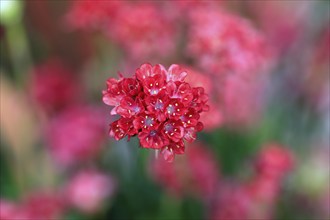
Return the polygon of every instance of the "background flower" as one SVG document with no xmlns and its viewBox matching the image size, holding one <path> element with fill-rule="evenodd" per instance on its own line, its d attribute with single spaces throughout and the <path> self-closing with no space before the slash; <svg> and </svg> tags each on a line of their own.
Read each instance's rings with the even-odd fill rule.
<svg viewBox="0 0 330 220">
<path fill-rule="evenodd" d="M 66 187 L 66 199 L 70 205 L 86 213 L 93 213 L 97 212 L 102 208 L 102 204 L 109 198 L 114 194 L 116 187 L 116 183 L 114 179 L 108 175 L 94 170 L 83 170 L 73 176 L 69 182 Z"/>
</svg>

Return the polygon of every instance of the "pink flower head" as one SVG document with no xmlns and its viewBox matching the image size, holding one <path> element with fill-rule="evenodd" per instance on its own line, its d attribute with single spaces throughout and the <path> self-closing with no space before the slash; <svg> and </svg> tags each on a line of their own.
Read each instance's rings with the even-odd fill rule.
<svg viewBox="0 0 330 220">
<path fill-rule="evenodd" d="M 205 130 L 209 131 L 220 127 L 223 123 L 224 122 L 224 118 L 223 114 L 218 106 L 213 102 L 209 102 L 210 109 L 209 112 L 200 114 L 202 115 L 200 119 L 204 126 Z"/>
<path fill-rule="evenodd" d="M 20 214 L 20 210 L 19 205 L 15 203 L 4 199 L 0 199 L 0 219 L 3 220 L 17 220 L 21 218 L 19 217 L 26 217 L 21 215 L 23 214 Z"/>
<path fill-rule="evenodd" d="M 270 67 L 270 63 L 272 56 L 271 50 L 263 35 L 254 28 L 248 21 L 244 19 L 221 10 L 215 10 L 211 8 L 198 8 L 189 14 L 188 40 L 187 45 L 187 52 L 197 63 L 201 70 L 213 77 L 212 85 L 216 95 L 214 105 L 209 104 L 212 108 L 208 114 L 202 114 L 201 121 L 205 123 L 205 128 L 210 129 L 217 126 L 217 123 L 211 123 L 217 121 L 219 126 L 223 123 L 234 125 L 253 125 L 261 115 L 264 95 L 263 90 L 266 84 L 268 75 L 262 73 Z M 210 117 L 215 120 L 209 121 L 210 125 L 207 123 Z"/>
<path fill-rule="evenodd" d="M 271 180 L 263 178 L 257 178 L 247 185 L 243 183 L 223 182 L 220 187 L 218 193 L 213 201 L 213 204 L 211 204 L 211 211 L 210 215 L 211 219 L 218 220 L 226 220 L 249 219 L 273 219 L 273 213 L 277 199 L 279 195 L 280 189 L 280 184 Z"/>
<path fill-rule="evenodd" d="M 122 78 L 118 80 L 112 79 L 108 79 L 107 84 L 107 90 L 103 91 L 103 99 L 104 103 L 114 107 L 110 114 L 118 114 L 122 118 L 110 124 L 110 136 L 114 137 L 117 141 L 127 136 L 129 137 L 137 135 L 143 148 L 147 148 L 160 149 L 166 159 L 169 161 L 173 160 L 175 154 L 184 154 L 184 140 L 192 142 L 196 139 L 196 132 L 203 130 L 203 124 L 199 121 L 200 113 L 207 111 L 208 107 L 207 103 L 208 97 L 205 93 L 203 87 L 193 87 L 184 81 L 185 78 L 188 73 L 179 66 L 174 64 L 167 70 L 160 64 L 153 66 L 149 64 L 144 64 L 136 70 L 135 75 L 131 78 Z M 129 85 L 125 87 L 125 82 L 129 81 Z M 129 88 L 128 90 L 123 88 Z"/>
<path fill-rule="evenodd" d="M 21 219 L 61 219 L 64 211 L 64 201 L 63 201 L 61 196 L 54 193 L 46 192 L 38 192 L 36 193 L 30 194 L 29 196 L 25 198 L 22 204 L 23 213 L 28 217 L 24 218 Z"/>
<path fill-rule="evenodd" d="M 85 162 L 95 157 L 101 149 L 102 143 L 104 140 L 105 125 L 103 121 L 103 112 L 95 107 L 90 107 L 84 106 L 82 107 L 77 107 L 68 109 L 51 121 L 47 131 L 47 141 L 53 156 L 58 163 L 65 166 L 72 165 L 79 162 Z"/>
<path fill-rule="evenodd" d="M 162 7 L 165 8 L 166 12 L 167 12 L 166 15 L 172 19 L 174 21 L 178 23 L 179 22 L 186 24 L 188 18 L 190 13 L 192 13 L 197 9 L 203 8 L 208 9 L 220 8 L 223 4 L 223 1 L 218 1 L 198 0 L 189 1 L 185 0 L 176 0 L 174 1 L 162 1 Z"/>
<path fill-rule="evenodd" d="M 274 207 L 280 195 L 282 182 L 284 179 L 285 175 L 293 166 L 293 158 L 291 152 L 283 147 L 279 145 L 274 143 L 270 143 L 265 146 L 260 152 L 256 162 L 255 175 L 244 187 L 247 194 L 252 202 L 249 212 L 249 217 L 257 219 L 271 219 L 274 212 Z"/>
<path fill-rule="evenodd" d="M 210 73 L 222 75 L 232 73 L 242 75 L 250 75 L 261 70 L 261 67 L 265 66 L 269 58 L 270 54 L 269 49 L 262 35 L 253 28 L 249 22 L 237 16 L 232 15 L 220 10 L 214 10 L 211 8 L 201 8 L 193 11 L 189 17 L 189 33 L 187 53 L 198 62 L 199 66 Z"/>
<path fill-rule="evenodd" d="M 220 191 L 216 197 L 213 204 L 211 208 L 210 219 L 215 220 L 226 220 L 251 219 L 255 219 L 250 217 L 250 213 L 252 202 L 249 196 L 243 188 L 239 185 L 231 183 L 226 183 L 221 185 Z M 260 218 L 255 218 L 258 219 Z"/>
<path fill-rule="evenodd" d="M 196 145 L 192 145 L 187 148 L 187 155 L 177 160 L 173 163 L 168 163 L 163 159 L 154 160 L 153 163 L 151 173 L 156 181 L 165 187 L 169 191 L 177 195 L 192 194 L 205 199 L 210 198 L 215 191 L 219 180 L 220 174 L 216 161 L 211 152 L 208 151 L 205 146 L 198 144 Z M 175 146 L 173 148 L 175 151 Z"/>
<path fill-rule="evenodd" d="M 81 171 L 72 178 L 68 184 L 66 188 L 66 194 L 68 203 L 83 212 L 88 213 L 94 213 L 100 210 L 104 201 L 113 195 L 115 191 L 116 187 L 116 183 L 114 179 L 110 176 L 95 170 L 85 170 Z"/>
<path fill-rule="evenodd" d="M 259 155 L 256 164 L 256 168 L 260 175 L 262 175 L 275 180 L 280 178 L 290 170 L 293 168 L 294 162 L 293 156 L 291 152 L 287 149 L 280 145 L 275 143 L 270 143 L 272 144 L 267 144 L 262 150 Z"/>
<path fill-rule="evenodd" d="M 222 86 L 218 88 L 218 97 L 219 101 L 222 105 L 222 110 L 227 124 L 234 125 L 241 125 L 245 126 L 252 125 L 258 122 L 258 120 L 263 111 L 264 103 L 263 104 L 265 94 L 264 94 L 266 83 L 266 79 L 262 77 L 255 79 L 250 80 L 236 75 L 230 75 L 223 80 Z"/>
<path fill-rule="evenodd" d="M 304 95 L 306 95 L 307 100 L 311 105 L 314 109 L 315 107 L 317 111 L 324 112 L 322 111 L 328 112 L 330 108 L 330 96 L 329 98 L 330 90 L 329 70 L 330 62 L 328 49 L 330 46 L 330 27 L 328 27 L 324 30 L 322 30 L 322 33 L 317 42 L 318 42 L 313 49 L 309 62 L 305 66 L 307 70 L 306 75 L 304 79 L 303 85 Z"/>
<path fill-rule="evenodd" d="M 0 201 L 0 220 L 13 220 L 34 219 L 61 219 L 64 212 L 64 204 L 61 197 L 53 193 L 47 192 L 36 192 L 27 196 L 21 203 L 16 203 L 2 199 Z"/>
<path fill-rule="evenodd" d="M 276 202 L 280 194 L 281 185 L 282 179 L 276 180 L 278 179 L 272 179 L 261 175 L 256 175 L 246 186 L 247 193 L 249 193 L 250 197 L 254 199 L 256 203 L 272 204 Z"/>
<path fill-rule="evenodd" d="M 74 1 L 67 15 L 66 14 L 66 19 L 71 27 L 75 28 L 90 29 L 97 29 L 104 28 L 110 22 L 114 19 L 118 11 L 123 3 L 120 1 L 105 1 L 83 0 Z"/>
<path fill-rule="evenodd" d="M 133 60 L 144 58 L 151 58 L 154 56 L 161 57 L 168 56 L 175 48 L 175 35 L 174 26 L 162 11 L 154 4 L 145 2 L 141 3 L 129 4 L 119 10 L 117 18 L 109 28 L 108 33 L 110 37 L 124 49 Z"/>
<path fill-rule="evenodd" d="M 233 184 L 233 182 L 222 182 L 218 192 L 211 206 L 211 211 L 210 215 L 211 219 L 220 220 L 253 219 L 273 219 L 274 210 L 277 200 L 280 195 L 281 189 L 281 185 L 284 175 L 292 166 L 292 157 L 290 152 L 286 149 L 276 144 L 267 144 L 261 151 L 257 159 L 257 164 L 254 176 L 247 182 Z"/>
<path fill-rule="evenodd" d="M 41 65 L 36 67 L 33 71 L 33 76 L 32 81 L 30 87 L 32 97 L 37 104 L 44 109 L 49 112 L 60 110 L 69 105 L 77 99 L 79 94 L 79 88 L 78 84 L 73 76 L 73 73 L 66 68 L 65 68 L 63 64 L 56 60 L 51 60 Z"/>
<path fill-rule="evenodd" d="M 208 94 L 212 92 L 213 88 L 213 84 L 211 76 L 208 74 L 197 70 L 190 67 L 185 67 L 184 69 L 189 73 L 185 79 L 186 82 L 195 87 L 199 86 L 204 88 L 205 92 Z"/>
<path fill-rule="evenodd" d="M 207 8 L 212 7 L 216 7 L 222 4 L 222 1 L 216 1 L 198 0 L 193 1 L 179 0 L 175 0 L 177 1 L 173 1 L 174 7 L 178 7 L 181 11 L 181 13 L 183 13 L 187 10 L 190 11 L 192 11 L 197 8 L 201 8 L 203 7 Z"/>
<path fill-rule="evenodd" d="M 314 1 L 305 1 L 301 2 L 291 1 L 266 1 L 268 2 L 248 1 L 250 13 L 254 16 L 258 26 L 262 28 L 273 45 L 275 45 L 276 52 L 285 52 L 287 51 L 298 42 L 300 42 L 305 34 L 309 31 L 308 19 L 312 16 L 312 12 L 311 8 L 313 7 Z"/>
</svg>

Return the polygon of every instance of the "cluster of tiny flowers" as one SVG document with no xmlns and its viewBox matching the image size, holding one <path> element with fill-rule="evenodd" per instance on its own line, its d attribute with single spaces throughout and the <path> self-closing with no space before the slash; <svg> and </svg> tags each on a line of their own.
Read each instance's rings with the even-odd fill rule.
<svg viewBox="0 0 330 220">
<path fill-rule="evenodd" d="M 175 64 L 171 65 L 167 71 L 161 64 L 153 66 L 149 64 L 144 64 L 136 70 L 135 75 L 131 78 L 122 78 L 118 80 L 111 78 L 107 80 L 107 90 L 103 91 L 103 99 L 104 103 L 114 107 L 111 112 L 112 115 L 118 114 L 122 117 L 110 124 L 110 136 L 114 137 L 118 141 L 126 136 L 131 137 L 137 135 L 143 148 L 148 148 L 161 150 L 165 160 L 171 162 L 174 158 L 175 154 L 183 154 L 185 149 L 184 141 L 193 142 L 196 138 L 196 132 L 203 130 L 203 124 L 199 120 L 201 112 L 207 111 L 209 107 L 207 104 L 208 97 L 205 93 L 203 87 L 192 87 L 184 81 L 185 78 L 188 73 L 179 66 Z"/>
</svg>

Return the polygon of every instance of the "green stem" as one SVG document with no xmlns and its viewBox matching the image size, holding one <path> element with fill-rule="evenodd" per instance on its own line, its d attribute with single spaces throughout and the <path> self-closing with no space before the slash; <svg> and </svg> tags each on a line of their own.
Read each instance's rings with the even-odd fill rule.
<svg viewBox="0 0 330 220">
<path fill-rule="evenodd" d="M 167 193 L 166 193 L 162 195 L 160 203 L 160 210 L 158 218 L 159 220 L 163 220 L 166 219 L 170 220 L 183 219 L 181 218 L 182 216 L 182 201 L 180 198 L 174 197 Z"/>
<path fill-rule="evenodd" d="M 25 80 L 27 71 L 31 68 L 32 64 L 31 54 L 29 49 L 28 38 L 24 27 L 22 22 L 18 22 L 18 23 L 6 26 L 6 38 L 8 43 L 9 49 L 9 54 L 13 68 L 13 72 L 15 80 L 19 85 L 22 85 Z"/>
</svg>

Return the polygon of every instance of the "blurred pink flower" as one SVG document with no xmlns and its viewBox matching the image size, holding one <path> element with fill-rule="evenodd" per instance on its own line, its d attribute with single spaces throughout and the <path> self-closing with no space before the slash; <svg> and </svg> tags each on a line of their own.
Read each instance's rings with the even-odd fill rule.
<svg viewBox="0 0 330 220">
<path fill-rule="evenodd" d="M 321 112 L 329 112 L 330 108 L 330 74 L 329 76 L 330 56 L 329 52 L 330 44 L 330 28 L 326 27 L 322 32 L 321 36 L 318 37 L 318 41 L 316 45 L 312 48 L 312 52 L 310 55 L 309 60 L 306 64 L 306 76 L 302 78 L 304 79 L 303 86 L 304 94 L 307 98 L 312 107 Z"/>
<path fill-rule="evenodd" d="M 155 181 L 165 187 L 165 189 L 177 196 L 181 196 L 185 194 L 191 194 L 203 199 L 209 199 L 215 191 L 219 180 L 220 174 L 216 160 L 213 155 L 206 147 L 200 143 L 187 146 L 187 153 L 185 157 L 179 158 L 173 163 L 167 163 L 161 158 L 153 160 L 150 171 Z"/>
<path fill-rule="evenodd" d="M 227 183 L 222 183 L 219 188 L 219 191 L 215 198 L 211 204 L 210 217 L 215 220 L 226 220 L 249 219 L 272 219 L 273 211 L 275 207 L 280 188 L 278 183 L 271 181 L 265 182 L 254 182 L 253 187 L 251 185 Z M 262 194 L 265 193 L 266 195 Z"/>
<path fill-rule="evenodd" d="M 269 69 L 272 56 L 272 52 L 263 35 L 256 30 L 247 20 L 220 10 L 216 10 L 209 8 L 200 8 L 191 12 L 189 19 L 187 54 L 193 58 L 204 72 L 212 76 L 211 80 L 215 93 L 216 101 L 213 106 L 213 113 L 219 124 L 224 123 L 232 125 L 250 125 L 257 121 L 260 117 L 263 105 L 263 92 L 265 88 L 266 78 L 269 74 L 260 74 Z M 208 117 L 205 113 L 203 117 Z M 213 128 L 212 124 L 208 127 Z"/>
<path fill-rule="evenodd" d="M 96 107 L 88 106 L 75 106 L 63 112 L 53 119 L 48 126 L 46 139 L 52 155 L 59 165 L 64 166 L 69 166 L 81 162 L 85 162 L 96 157 L 100 151 L 104 140 L 106 136 L 106 126 L 104 122 L 105 113 Z"/>
<path fill-rule="evenodd" d="M 209 216 L 210 219 L 215 220 L 245 220 L 249 219 L 249 212 L 251 205 L 251 201 L 248 195 L 243 188 L 237 185 L 230 183 L 232 184 L 221 184 L 220 192 L 217 195 L 211 206 L 211 210 Z"/>
<path fill-rule="evenodd" d="M 61 195 L 57 195 L 53 193 L 49 192 L 35 192 L 30 194 L 24 199 L 19 203 L 14 203 L 10 201 L 2 199 L 0 201 L 0 220 L 30 220 L 54 219 L 58 219 L 62 218 L 65 208 Z"/>
<path fill-rule="evenodd" d="M 246 188 L 248 192 L 251 197 L 252 198 L 261 203 L 267 204 L 275 202 L 279 194 L 280 190 L 280 184 L 282 180 L 281 178 L 280 180 L 268 178 L 264 176 L 260 176 L 256 175 L 246 186 Z"/>
<path fill-rule="evenodd" d="M 10 201 L 4 199 L 0 199 L 0 219 L 3 220 L 17 220 L 20 218 L 20 214 L 19 207 L 17 204 Z"/>
<path fill-rule="evenodd" d="M 206 9 L 211 8 L 215 8 L 221 6 L 223 1 L 219 1 L 199 0 L 190 1 L 184 0 L 176 0 L 174 1 L 163 1 L 163 7 L 166 11 L 168 16 L 170 16 L 172 19 L 176 19 L 176 22 L 180 22 L 184 21 L 185 22 L 189 14 L 191 13 L 197 9 L 204 8 Z"/>
<path fill-rule="evenodd" d="M 211 102 L 211 101 L 207 104 L 209 104 L 209 111 L 201 114 L 200 121 L 203 123 L 205 132 L 206 131 L 210 131 L 214 129 L 218 128 L 222 126 L 224 122 L 224 117 L 219 105 L 218 106 L 215 102 Z"/>
<path fill-rule="evenodd" d="M 27 216 L 26 219 L 61 219 L 65 208 L 63 199 L 61 195 L 49 192 L 34 192 L 36 193 L 31 193 L 29 196 L 24 199 L 22 204 L 21 206 L 26 216 Z"/>
<path fill-rule="evenodd" d="M 92 170 L 83 170 L 78 173 L 71 179 L 66 188 L 66 198 L 69 204 L 70 204 L 81 211 L 85 213 L 94 213 L 98 211 L 102 208 L 102 204 L 108 199 L 112 197 L 115 192 L 116 188 L 116 181 L 110 176 L 104 173 L 98 171 Z"/>
<path fill-rule="evenodd" d="M 70 8 L 66 16 L 66 19 L 70 26 L 74 28 L 79 28 L 89 30 L 102 29 L 109 25 L 109 23 L 113 21 L 118 12 L 122 6 L 124 2 L 122 1 L 105 1 L 83 0 L 77 1 L 71 1 L 72 3 Z"/>
<path fill-rule="evenodd" d="M 270 56 L 270 51 L 266 42 L 262 34 L 252 27 L 252 26 L 247 20 L 220 10 L 216 10 L 209 8 L 200 8 L 193 11 L 190 15 L 188 31 L 187 54 L 195 59 L 201 68 L 209 73 L 220 75 L 231 74 L 236 74 L 250 76 L 261 71 L 267 63 Z"/>
<path fill-rule="evenodd" d="M 125 50 L 128 56 L 134 60 L 138 60 L 140 61 L 156 57 L 165 57 L 170 55 L 174 51 L 176 42 L 175 35 L 175 27 L 160 9 L 150 2 L 142 2 L 144 3 L 127 4 L 118 11 L 117 19 L 114 20 L 113 24 L 108 27 L 108 35 Z"/>
<path fill-rule="evenodd" d="M 182 66 L 182 69 L 188 73 L 185 79 L 186 82 L 195 87 L 203 87 L 206 93 L 209 94 L 212 92 L 213 88 L 213 82 L 211 76 L 208 74 L 197 70 L 191 67 L 186 66 Z"/>
<path fill-rule="evenodd" d="M 279 197 L 281 192 L 281 188 L 284 178 L 293 167 L 294 163 L 292 154 L 290 150 L 276 143 L 267 143 L 261 150 L 256 161 L 255 175 L 248 184 L 244 186 L 252 202 L 251 207 L 249 214 L 250 218 L 265 219 L 271 219 L 275 210 L 275 206 Z"/>
<path fill-rule="evenodd" d="M 310 32 L 307 28 L 309 24 L 311 12 L 313 1 L 304 1 L 300 2 L 292 1 L 268 1 L 264 2 L 256 1 L 248 1 L 247 3 L 251 12 L 256 18 L 258 25 L 263 29 L 269 40 L 273 45 L 275 45 L 274 49 L 279 53 L 287 51 L 304 36 L 304 32 Z"/>
<path fill-rule="evenodd" d="M 260 78 L 256 79 L 248 79 L 235 75 L 231 75 L 226 77 L 221 85 L 217 87 L 217 91 L 220 108 L 223 112 L 225 120 L 227 124 L 236 125 L 250 125 L 257 122 L 262 114 L 263 106 L 263 92 L 265 89 L 266 81 Z"/>
<path fill-rule="evenodd" d="M 175 6 L 181 10 L 183 10 L 180 12 L 184 12 L 186 10 L 191 11 L 197 8 L 197 9 L 203 7 L 209 7 L 214 6 L 212 7 L 223 4 L 222 3 L 221 1 L 217 2 L 216 1 L 200 0 L 189 1 L 183 0 L 177 0 L 175 1 L 171 1 Z"/>
<path fill-rule="evenodd" d="M 269 143 L 264 146 L 257 157 L 254 176 L 246 183 L 221 182 L 219 186 L 219 190 L 216 194 L 215 198 L 211 204 L 210 211 L 210 215 L 211 219 L 220 220 L 255 219 L 272 219 L 278 198 L 281 192 L 281 186 L 285 176 L 293 166 L 293 162 L 292 153 L 287 149 L 275 143 Z"/>
<path fill-rule="evenodd" d="M 276 143 L 267 143 L 261 150 L 257 159 L 256 164 L 256 172 L 257 170 L 259 176 L 263 176 L 266 178 L 273 179 L 276 181 L 277 179 L 281 179 L 286 173 L 292 169 L 293 169 L 294 164 L 294 160 L 293 155 L 288 149 Z"/>
<path fill-rule="evenodd" d="M 33 71 L 32 82 L 31 80 L 30 89 L 33 100 L 43 109 L 48 112 L 52 112 L 56 111 L 61 110 L 71 104 L 78 99 L 80 91 L 80 87 L 72 72 L 65 67 L 59 60 L 52 59 L 36 67 Z"/>
</svg>

